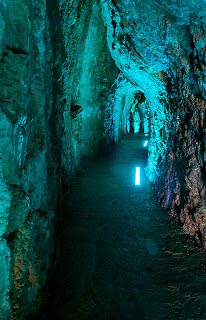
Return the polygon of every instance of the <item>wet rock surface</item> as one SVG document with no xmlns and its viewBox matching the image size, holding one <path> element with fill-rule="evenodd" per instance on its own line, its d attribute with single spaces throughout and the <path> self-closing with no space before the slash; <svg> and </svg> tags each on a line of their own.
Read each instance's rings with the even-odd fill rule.
<svg viewBox="0 0 206 320">
<path fill-rule="evenodd" d="M 44 315 L 49 319 L 123 319 L 144 319 L 153 320 L 168 319 L 175 320 L 179 319 L 190 320 L 194 319 L 203 320 L 206 315 L 206 260 L 204 251 L 196 245 L 193 239 L 185 235 L 178 221 L 174 216 L 170 215 L 157 204 L 151 187 L 143 171 L 146 165 L 147 150 L 142 148 L 146 137 L 139 135 L 129 135 L 115 150 L 113 154 L 108 155 L 94 163 L 84 172 L 80 173 L 72 182 L 72 191 L 65 196 L 62 206 L 62 217 L 59 222 L 58 229 L 59 239 L 58 248 L 59 258 L 55 276 L 52 280 L 49 309 L 53 306 L 52 310 L 47 311 Z M 135 166 L 141 166 L 141 186 L 135 186 Z"/>
</svg>

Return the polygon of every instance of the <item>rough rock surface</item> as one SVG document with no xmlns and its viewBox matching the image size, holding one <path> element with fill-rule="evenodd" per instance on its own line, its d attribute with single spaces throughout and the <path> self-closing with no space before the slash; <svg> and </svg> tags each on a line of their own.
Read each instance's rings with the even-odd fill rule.
<svg viewBox="0 0 206 320">
<path fill-rule="evenodd" d="M 85 160 L 98 152 L 99 145 L 117 142 L 128 129 L 128 113 L 133 112 L 137 124 L 144 111 L 150 122 L 150 139 L 147 175 L 154 184 L 155 191 L 164 205 L 172 208 L 172 212 L 178 215 L 187 234 L 194 235 L 206 247 L 206 213 L 205 209 L 206 179 L 205 171 L 206 161 L 205 117 L 206 105 L 205 77 L 206 45 L 206 5 L 205 0 L 188 1 L 184 0 L 90 0 L 86 1 L 76 0 L 5 0 L 0 3 L 0 183 L 1 190 L 0 225 L 0 318 L 5 319 L 24 319 L 28 313 L 35 313 L 41 301 L 40 292 L 46 281 L 48 270 L 52 265 L 51 260 L 54 244 L 54 219 L 59 199 L 69 185 L 70 177 Z"/>
<path fill-rule="evenodd" d="M 54 241 L 54 216 L 61 193 L 64 187 L 84 156 L 92 155 L 97 151 L 104 121 L 104 106 L 109 88 L 118 74 L 118 70 L 110 56 L 106 41 L 106 31 L 101 16 L 99 2 L 89 1 L 84 5 L 82 1 L 78 1 L 73 7 L 71 1 L 61 1 L 10 0 L 0 3 L 0 71 L 1 75 L 0 106 L 0 136 L 1 140 L 0 153 L 0 173 L 1 195 L 0 220 L 0 319 L 24 319 L 27 314 L 35 313 L 41 301 L 41 290 L 47 278 L 48 269 L 52 267 L 52 260 Z"/>
<path fill-rule="evenodd" d="M 52 175 L 55 159 L 52 155 L 51 135 L 49 125 L 49 121 L 52 111 L 52 53 L 49 32 L 49 24 L 46 12 L 46 1 L 34 2 L 15 0 L 2 2 L 0 6 L 1 16 L 0 31 L 0 66 L 1 80 L 0 103 L 1 109 L 0 113 L 1 143 L 0 175 L 1 193 L 0 241 L 1 261 L 0 268 L 1 280 L 0 315 L 2 319 L 20 319 L 22 314 L 26 314 L 30 308 L 37 307 L 39 303 L 38 292 L 46 280 L 46 271 L 49 266 L 50 253 L 52 249 L 52 227 L 51 222 L 56 204 L 58 188 L 55 174 Z"/>
<path fill-rule="evenodd" d="M 59 4 L 62 17 L 62 26 L 64 37 L 65 50 L 67 58 L 65 62 L 61 79 L 63 86 L 64 93 L 62 98 L 64 103 L 63 108 L 64 129 L 63 140 L 63 154 L 62 159 L 66 172 L 71 171 L 71 166 L 73 162 L 77 166 L 83 157 L 91 155 L 98 151 L 99 142 L 102 137 L 102 132 L 104 120 L 104 111 L 106 104 L 109 90 L 118 74 L 119 71 L 110 55 L 107 45 L 106 38 L 106 30 L 104 26 L 101 14 L 101 10 L 99 2 L 95 0 L 83 1 L 74 1 L 60 0 Z"/>
<path fill-rule="evenodd" d="M 196 235 L 206 248 L 205 227 L 206 212 L 205 205 L 205 184 L 206 180 L 205 171 L 206 159 L 205 146 L 206 142 L 205 135 L 206 85 L 205 81 L 206 43 L 205 29 L 206 19 L 206 1 L 171 1 L 167 0 L 157 1 L 148 0 L 143 2 L 138 0 L 129 1 L 105 1 L 101 1 L 107 32 L 108 45 L 113 58 L 125 77 L 144 94 L 150 106 L 151 134 L 147 172 L 149 178 L 155 185 L 155 190 L 163 204 L 170 207 L 179 216 L 185 231 L 191 235 Z"/>
</svg>

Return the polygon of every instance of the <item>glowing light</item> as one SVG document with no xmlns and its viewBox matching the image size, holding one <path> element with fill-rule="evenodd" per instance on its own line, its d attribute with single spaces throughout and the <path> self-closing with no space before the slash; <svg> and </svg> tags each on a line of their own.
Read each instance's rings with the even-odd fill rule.
<svg viewBox="0 0 206 320">
<path fill-rule="evenodd" d="M 144 146 L 145 148 L 147 146 L 148 142 L 149 141 L 145 141 Z"/>
<path fill-rule="evenodd" d="M 136 174 L 135 185 L 140 185 L 140 167 L 136 167 Z"/>
</svg>

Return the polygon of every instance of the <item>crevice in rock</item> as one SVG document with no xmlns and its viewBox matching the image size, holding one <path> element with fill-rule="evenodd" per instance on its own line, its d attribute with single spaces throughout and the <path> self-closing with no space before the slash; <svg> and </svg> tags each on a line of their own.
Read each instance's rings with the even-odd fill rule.
<svg viewBox="0 0 206 320">
<path fill-rule="evenodd" d="M 27 55 L 29 54 L 24 50 L 18 47 L 14 47 L 6 46 L 6 49 L 10 51 L 15 54 L 22 55 L 20 54 Z M 5 52 L 4 56 L 7 55 Z"/>
</svg>

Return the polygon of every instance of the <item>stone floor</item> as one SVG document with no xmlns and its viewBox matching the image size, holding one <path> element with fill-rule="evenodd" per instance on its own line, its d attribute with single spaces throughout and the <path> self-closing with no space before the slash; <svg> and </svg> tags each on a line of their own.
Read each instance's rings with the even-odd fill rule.
<svg viewBox="0 0 206 320">
<path fill-rule="evenodd" d="M 48 319 L 67 320 L 162 320 L 206 320 L 206 254 L 195 244 L 194 240 L 184 235 L 178 221 L 164 210 L 157 203 L 151 187 L 144 174 L 143 169 L 146 165 L 147 149 L 142 146 L 147 137 L 143 135 L 129 135 L 111 154 L 97 160 L 75 178 L 72 183 L 72 191 L 64 197 L 62 215 L 58 228 L 59 240 L 59 263 L 53 283 L 53 299 Z M 141 166 L 141 186 L 135 186 L 135 166 Z"/>
</svg>

